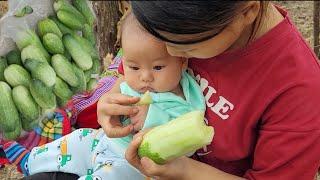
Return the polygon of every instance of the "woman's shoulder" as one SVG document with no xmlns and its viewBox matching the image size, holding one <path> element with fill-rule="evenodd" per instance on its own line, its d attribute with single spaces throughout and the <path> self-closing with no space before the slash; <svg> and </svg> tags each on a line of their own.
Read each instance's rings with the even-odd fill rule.
<svg viewBox="0 0 320 180">
<path fill-rule="evenodd" d="M 273 73 L 273 75 L 279 74 L 281 76 L 285 75 L 296 76 L 307 76 L 313 74 L 320 74 L 318 60 L 310 46 L 309 46 L 295 26 L 286 12 L 282 9 L 283 20 L 268 32 L 242 49 L 232 51 L 228 51 L 215 57 L 207 59 L 198 59 L 194 58 L 190 59 L 190 67 L 198 71 L 206 71 L 209 73 L 218 71 L 222 71 L 226 73 L 236 73 L 247 74 L 253 72 L 258 72 Z"/>
<path fill-rule="evenodd" d="M 191 58 L 190 61 L 196 65 L 199 64 L 204 63 L 208 66 L 218 64 L 216 65 L 223 64 L 221 65 L 237 63 L 241 62 L 241 64 L 246 63 L 257 63 L 256 60 L 261 62 L 264 60 L 268 61 L 280 59 L 286 59 L 289 57 L 292 61 L 302 59 L 312 59 L 314 64 L 317 59 L 312 50 L 294 24 L 291 20 L 287 12 L 283 9 L 276 7 L 283 17 L 284 18 L 280 22 L 267 32 L 247 45 L 246 47 L 240 49 L 227 51 L 215 57 L 204 60 L 203 59 Z M 214 63 L 210 63 L 214 61 Z"/>
</svg>

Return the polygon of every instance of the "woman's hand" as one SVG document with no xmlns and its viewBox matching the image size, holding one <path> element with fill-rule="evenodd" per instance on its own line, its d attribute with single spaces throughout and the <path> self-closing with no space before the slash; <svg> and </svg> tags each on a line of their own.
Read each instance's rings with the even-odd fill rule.
<svg viewBox="0 0 320 180">
<path fill-rule="evenodd" d="M 120 121 L 119 117 L 120 115 L 133 116 L 138 113 L 139 109 L 134 106 L 130 106 L 131 104 L 135 104 L 139 101 L 139 97 L 132 97 L 128 96 L 118 93 L 111 93 L 111 92 L 103 95 L 99 100 L 97 106 L 97 110 L 98 122 L 102 127 L 107 136 L 111 138 L 116 137 L 123 137 L 129 135 L 133 130 L 133 125 L 130 124 L 130 125 L 123 127 Z"/>
<path fill-rule="evenodd" d="M 147 116 L 149 105 L 140 105 L 135 107 L 138 108 L 139 112 L 132 116 L 128 116 L 130 117 L 131 124 L 133 125 L 134 133 L 137 132 L 139 132 L 143 127 Z"/>
<path fill-rule="evenodd" d="M 133 140 L 130 144 L 125 154 L 125 156 L 128 162 L 143 173 L 144 175 L 157 179 L 166 180 L 177 179 L 181 180 L 184 179 L 184 173 L 186 170 L 186 166 L 187 162 L 192 159 L 185 157 L 178 158 L 163 165 L 159 165 L 155 163 L 150 159 L 146 157 L 144 157 L 140 159 L 137 152 L 140 145 L 142 141 L 143 135 L 148 131 L 141 131 L 135 135 Z"/>
</svg>

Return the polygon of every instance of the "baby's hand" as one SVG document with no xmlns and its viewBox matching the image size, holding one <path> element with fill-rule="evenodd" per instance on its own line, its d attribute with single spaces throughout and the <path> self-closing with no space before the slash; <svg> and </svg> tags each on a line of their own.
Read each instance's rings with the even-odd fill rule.
<svg viewBox="0 0 320 180">
<path fill-rule="evenodd" d="M 142 105 L 138 106 L 134 106 L 139 109 L 139 112 L 136 114 L 129 116 L 132 124 L 133 126 L 134 133 L 135 133 L 141 130 L 144 124 L 145 120 L 147 116 L 149 105 Z"/>
</svg>

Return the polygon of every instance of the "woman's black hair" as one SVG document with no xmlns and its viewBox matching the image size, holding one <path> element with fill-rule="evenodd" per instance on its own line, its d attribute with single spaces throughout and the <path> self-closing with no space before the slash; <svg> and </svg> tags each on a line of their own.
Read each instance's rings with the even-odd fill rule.
<svg viewBox="0 0 320 180">
<path fill-rule="evenodd" d="M 237 14 L 241 8 L 248 1 L 211 1 L 195 0 L 193 1 L 131 1 L 132 10 L 139 23 L 148 31 L 156 37 L 164 41 L 176 44 L 190 44 L 200 42 L 211 38 L 223 30 L 233 19 Z M 179 35 L 198 34 L 197 36 L 191 39 L 180 41 L 172 40 L 167 38 L 158 32 L 166 32 Z"/>
</svg>

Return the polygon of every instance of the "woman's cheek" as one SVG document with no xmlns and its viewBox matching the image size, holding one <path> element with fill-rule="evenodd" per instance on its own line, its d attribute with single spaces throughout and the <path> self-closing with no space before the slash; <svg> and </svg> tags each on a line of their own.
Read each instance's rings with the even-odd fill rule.
<svg viewBox="0 0 320 180">
<path fill-rule="evenodd" d="M 180 51 L 176 50 L 175 49 L 168 46 L 167 45 L 167 50 L 168 54 L 172 55 L 170 56 L 179 57 L 183 57 L 188 58 L 186 53 L 184 51 Z"/>
</svg>

